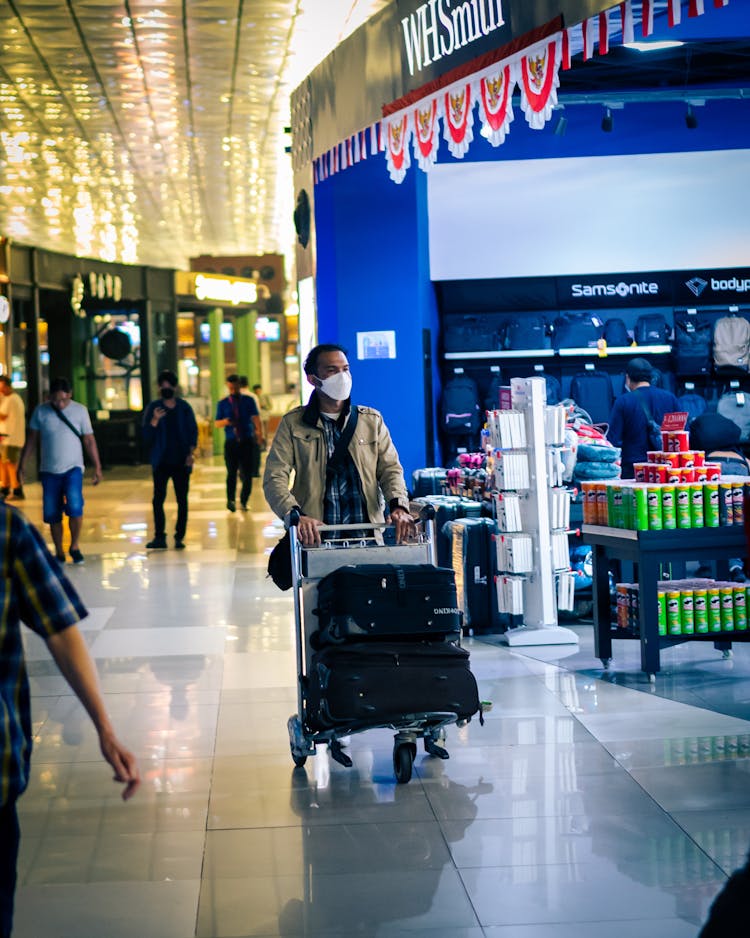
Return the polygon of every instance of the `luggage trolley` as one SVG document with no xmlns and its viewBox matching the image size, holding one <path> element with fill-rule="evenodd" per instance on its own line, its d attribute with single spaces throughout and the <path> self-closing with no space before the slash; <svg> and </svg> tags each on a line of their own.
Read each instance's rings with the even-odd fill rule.
<svg viewBox="0 0 750 938">
<path fill-rule="evenodd" d="M 385 544 L 382 532 L 391 525 L 386 523 L 372 524 L 323 525 L 318 528 L 322 535 L 331 535 L 318 547 L 304 547 L 297 534 L 298 515 L 291 518 L 290 530 L 298 684 L 298 710 L 287 721 L 292 759 L 296 767 L 302 767 L 309 756 L 315 755 L 317 745 L 326 744 L 333 759 L 345 767 L 352 767 L 352 761 L 342 748 L 341 738 L 366 730 L 386 727 L 395 730 L 393 757 L 394 773 L 399 784 L 410 780 L 419 737 L 423 739 L 425 750 L 435 757 L 446 759 L 450 756 L 438 743 L 446 726 L 460 721 L 456 712 L 431 712 L 404 714 L 403 718 L 384 722 L 352 722 L 319 731 L 308 725 L 305 689 L 309 666 L 313 653 L 310 637 L 319 625 L 313 611 L 317 606 L 317 585 L 324 576 L 345 565 L 361 563 L 365 552 L 367 562 L 399 565 L 436 564 L 434 511 L 428 508 L 422 513 L 415 542 L 405 544 Z"/>
</svg>

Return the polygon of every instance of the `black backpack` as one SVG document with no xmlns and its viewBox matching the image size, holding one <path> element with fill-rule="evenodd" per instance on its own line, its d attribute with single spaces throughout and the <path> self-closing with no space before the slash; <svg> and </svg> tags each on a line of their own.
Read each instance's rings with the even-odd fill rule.
<svg viewBox="0 0 750 938">
<path fill-rule="evenodd" d="M 498 334 L 491 321 L 486 316 L 470 315 L 445 317 L 443 339 L 445 352 L 493 351 L 499 348 L 500 344 Z"/>
<path fill-rule="evenodd" d="M 442 427 L 445 433 L 451 435 L 472 435 L 478 432 L 480 425 L 480 405 L 477 385 L 474 380 L 464 375 L 459 375 L 446 382 L 443 391 L 441 412 L 442 416 Z"/>
<path fill-rule="evenodd" d="M 578 406 L 590 416 L 592 423 L 599 424 L 608 422 L 614 398 L 611 380 L 609 373 L 599 370 L 588 370 L 577 374 L 572 378 L 570 388 L 570 396 Z"/>
<path fill-rule="evenodd" d="M 710 373 L 712 364 L 712 326 L 710 322 L 702 320 L 695 316 L 688 316 L 687 318 L 675 320 L 673 347 L 674 369 L 678 375 L 694 375 Z"/>
<path fill-rule="evenodd" d="M 646 418 L 647 424 L 647 434 L 649 450 L 656 451 L 660 451 L 663 449 L 661 432 L 661 426 L 655 419 L 651 410 L 647 406 L 642 395 L 638 395 L 637 388 L 633 393 L 637 395 L 637 398 Z"/>
<path fill-rule="evenodd" d="M 577 348 L 596 347 L 603 332 L 603 324 L 599 316 L 586 312 L 570 312 L 560 316 L 554 322 L 553 344 L 556 349 L 565 348 Z"/>
<path fill-rule="evenodd" d="M 550 347 L 550 341 L 545 320 L 541 315 L 526 313 L 519 313 L 514 319 L 507 323 L 504 334 L 504 347 L 508 350 L 521 350 L 546 349 Z"/>
<path fill-rule="evenodd" d="M 634 333 L 635 342 L 639 345 L 661 345 L 666 343 L 670 337 L 671 330 L 664 316 L 658 313 L 640 315 L 636 321 Z"/>
<path fill-rule="evenodd" d="M 609 347 L 629 347 L 631 344 L 631 340 L 625 324 L 623 320 L 619 318 L 611 318 L 604 323 L 603 337 Z"/>
</svg>

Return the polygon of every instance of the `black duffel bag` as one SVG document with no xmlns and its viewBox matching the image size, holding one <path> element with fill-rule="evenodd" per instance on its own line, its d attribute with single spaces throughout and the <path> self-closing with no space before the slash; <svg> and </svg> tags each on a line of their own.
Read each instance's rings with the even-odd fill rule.
<svg viewBox="0 0 750 938">
<path fill-rule="evenodd" d="M 311 640 L 318 646 L 351 641 L 414 638 L 436 640 L 458 636 L 461 628 L 461 613 L 458 606 L 454 570 L 427 564 L 401 565 L 394 564 L 365 564 L 344 566 L 323 577 L 318 586 L 318 605 L 319 629 Z"/>
</svg>

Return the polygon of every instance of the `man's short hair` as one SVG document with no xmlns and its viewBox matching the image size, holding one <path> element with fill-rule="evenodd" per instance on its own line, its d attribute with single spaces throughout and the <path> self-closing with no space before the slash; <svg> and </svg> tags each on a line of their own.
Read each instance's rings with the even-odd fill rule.
<svg viewBox="0 0 750 938">
<path fill-rule="evenodd" d="M 262 389 L 262 385 L 260 384 L 255 384 L 252 386 L 252 390 L 254 391 L 258 391 Z"/>
<path fill-rule="evenodd" d="M 11 380 L 8 376 L 4 374 L 0 374 L 0 383 L 1 383 L 9 387 L 11 387 Z"/>
<path fill-rule="evenodd" d="M 246 388 L 249 386 L 249 382 L 247 377 L 243 375 L 240 375 L 238 380 L 239 380 L 240 387 Z"/>
<path fill-rule="evenodd" d="M 71 385 L 68 379 L 63 377 L 58 377 L 51 380 L 49 390 L 50 395 L 58 392 L 71 393 Z"/>
<path fill-rule="evenodd" d="M 226 377 L 226 383 L 236 384 L 240 384 L 240 376 L 236 374 L 231 374 Z"/>
<path fill-rule="evenodd" d="M 651 364 L 644 358 L 638 357 L 629 361 L 626 366 L 626 373 L 627 377 L 636 382 L 651 382 L 653 378 L 653 370 Z"/>
<path fill-rule="evenodd" d="M 306 375 L 312 375 L 317 374 L 318 359 L 321 354 L 332 352 L 340 352 L 345 355 L 348 354 L 346 349 L 341 345 L 332 343 L 324 343 L 316 346 L 310 351 L 304 363 L 304 370 Z"/>
<path fill-rule="evenodd" d="M 164 369 L 158 374 L 157 381 L 157 385 L 161 385 L 162 383 L 166 383 L 175 388 L 177 387 L 178 383 L 177 375 L 172 371 L 168 369 Z"/>
</svg>

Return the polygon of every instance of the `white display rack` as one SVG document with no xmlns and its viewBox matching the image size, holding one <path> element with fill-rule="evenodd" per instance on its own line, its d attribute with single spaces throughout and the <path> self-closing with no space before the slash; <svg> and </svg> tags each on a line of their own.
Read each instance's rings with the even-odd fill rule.
<svg viewBox="0 0 750 938">
<path fill-rule="evenodd" d="M 546 411 L 546 382 L 540 377 L 511 380 L 512 408 L 524 415 L 526 431 L 526 450 L 529 465 L 530 485 L 520 500 L 521 530 L 532 538 L 532 561 L 530 569 L 523 579 L 523 625 L 507 630 L 500 639 L 511 646 L 575 644 L 579 641 L 576 632 L 558 625 L 557 610 L 557 577 L 561 572 L 553 557 L 553 532 L 551 521 L 551 488 L 548 473 L 550 451 L 556 447 L 559 453 L 560 441 L 547 442 L 545 429 L 550 427 Z"/>
</svg>

